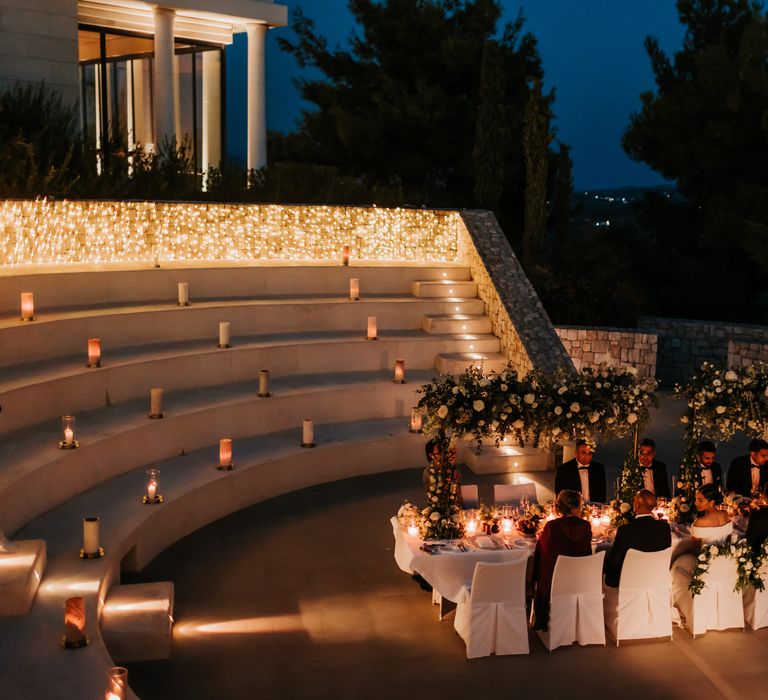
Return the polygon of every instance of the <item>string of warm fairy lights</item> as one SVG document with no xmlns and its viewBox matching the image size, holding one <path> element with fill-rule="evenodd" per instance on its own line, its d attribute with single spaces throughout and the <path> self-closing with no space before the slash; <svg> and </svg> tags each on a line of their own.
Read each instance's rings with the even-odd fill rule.
<svg viewBox="0 0 768 700">
<path fill-rule="evenodd" d="M 193 203 L 49 201 L 45 200 L 13 201 L 0 201 L 0 265 L 135 262 L 271 260 L 338 260 L 343 245 L 349 245 L 352 258 L 366 260 L 436 262 L 453 262 L 457 260 L 460 219 L 458 212 L 420 209 L 385 209 L 373 207 L 252 205 Z"/>
</svg>

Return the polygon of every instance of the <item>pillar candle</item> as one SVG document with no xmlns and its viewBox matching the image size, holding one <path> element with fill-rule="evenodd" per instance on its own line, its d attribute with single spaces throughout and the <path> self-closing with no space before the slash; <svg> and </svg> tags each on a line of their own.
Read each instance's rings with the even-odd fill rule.
<svg viewBox="0 0 768 700">
<path fill-rule="evenodd" d="M 163 388 L 151 388 L 150 393 L 150 416 L 155 417 L 160 417 L 162 414 Z"/>
<path fill-rule="evenodd" d="M 422 425 L 422 414 L 420 408 L 414 407 L 411 412 L 410 425 L 410 432 L 417 433 L 421 431 Z"/>
<path fill-rule="evenodd" d="M 260 370 L 259 375 L 259 384 L 258 397 L 271 397 L 270 384 L 270 374 L 269 370 Z"/>
<path fill-rule="evenodd" d="M 21 321 L 32 321 L 34 318 L 34 294 L 31 292 L 21 293 Z"/>
<path fill-rule="evenodd" d="M 229 469 L 232 467 L 232 440 L 229 438 L 224 438 L 220 440 L 220 451 L 219 466 L 220 468 Z"/>
<path fill-rule="evenodd" d="M 189 288 L 187 282 L 178 282 L 178 305 L 185 306 L 189 304 Z"/>
<path fill-rule="evenodd" d="M 230 322 L 219 322 L 219 347 L 225 348 L 230 346 Z"/>
<path fill-rule="evenodd" d="M 65 600 L 65 612 L 64 616 L 65 632 L 65 640 L 68 645 L 74 646 L 78 646 L 82 644 L 86 638 L 85 629 L 86 624 L 85 613 L 85 602 L 83 597 L 71 597 Z"/>
<path fill-rule="evenodd" d="M 153 501 L 155 499 L 157 492 L 157 482 L 154 478 L 150 478 L 148 482 L 147 489 L 147 495 L 148 499 Z"/>
<path fill-rule="evenodd" d="M 350 300 L 359 300 L 360 296 L 360 287 L 358 278 L 350 278 Z"/>
<path fill-rule="evenodd" d="M 349 265 L 350 251 L 350 245 L 342 245 L 342 263 L 345 267 Z"/>
<path fill-rule="evenodd" d="M 64 441 L 66 445 L 71 445 L 74 440 L 74 433 L 71 428 L 67 427 L 64 431 Z"/>
<path fill-rule="evenodd" d="M 99 548 L 99 517 L 85 517 L 83 523 L 83 549 L 86 554 L 92 554 L 98 552 Z"/>
<path fill-rule="evenodd" d="M 314 436 L 313 421 L 310 419 L 303 419 L 303 433 L 302 446 L 308 446 L 314 444 Z"/>
<path fill-rule="evenodd" d="M 377 340 L 377 316 L 369 316 L 367 322 L 367 340 Z"/>
<path fill-rule="evenodd" d="M 395 364 L 394 373 L 394 383 L 405 384 L 405 361 L 402 359 L 397 359 Z"/>
<path fill-rule="evenodd" d="M 99 367 L 100 365 L 101 347 L 99 338 L 88 338 L 88 367 Z"/>
</svg>

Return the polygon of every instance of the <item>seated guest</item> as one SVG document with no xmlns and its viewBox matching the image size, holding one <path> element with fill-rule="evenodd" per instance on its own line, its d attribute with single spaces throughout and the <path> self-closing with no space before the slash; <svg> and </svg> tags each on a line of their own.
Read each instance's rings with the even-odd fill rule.
<svg viewBox="0 0 768 700">
<path fill-rule="evenodd" d="M 747 527 L 745 537 L 754 552 L 759 553 L 764 542 L 768 537 L 768 508 L 764 507 L 754 510 L 750 513 Z M 767 495 L 768 488 L 764 488 L 763 493 Z"/>
<path fill-rule="evenodd" d="M 703 441 L 698 444 L 697 449 L 698 465 L 700 472 L 701 485 L 713 484 L 717 487 L 722 488 L 722 469 L 720 464 L 714 461 L 715 459 L 716 449 L 713 443 L 709 441 Z"/>
<path fill-rule="evenodd" d="M 657 498 L 650 490 L 644 489 L 636 493 L 633 503 L 633 510 L 635 514 L 635 519 L 629 523 L 618 528 L 613 545 L 604 561 L 605 585 L 613 587 L 618 587 L 623 563 L 628 550 L 633 549 L 645 552 L 654 552 L 666 549 L 671 546 L 671 534 L 669 524 L 653 517 L 652 513 L 657 504 Z"/>
<path fill-rule="evenodd" d="M 565 489 L 581 492 L 584 502 L 606 503 L 606 484 L 605 467 L 601 464 L 592 460 L 592 450 L 585 440 L 581 439 L 576 442 L 575 458 L 560 465 L 557 469 L 555 480 L 555 494 Z"/>
<path fill-rule="evenodd" d="M 768 480 L 768 466 L 766 462 L 768 458 L 768 443 L 761 439 L 752 439 L 749 444 L 749 454 L 738 457 L 731 462 L 727 476 L 727 492 L 734 492 L 746 497 L 759 494 Z"/>
<path fill-rule="evenodd" d="M 537 542 L 534 554 L 533 567 L 535 629 L 547 630 L 549 616 L 550 592 L 553 573 L 558 556 L 588 556 L 592 554 L 591 541 L 592 534 L 590 523 L 580 517 L 581 497 L 577 491 L 565 489 L 559 492 L 555 504 L 556 511 L 560 517 L 547 522 Z"/>
<path fill-rule="evenodd" d="M 723 500 L 722 493 L 712 484 L 703 485 L 696 491 L 694 504 L 698 512 L 697 516 L 692 525 L 690 531 L 691 536 L 706 544 L 722 543 L 729 539 L 733 531 L 732 521 L 728 513 L 720 507 Z"/>
<path fill-rule="evenodd" d="M 644 469 L 643 476 L 643 488 L 659 497 L 671 498 L 671 496 L 666 464 L 656 460 L 656 446 L 654 441 L 649 438 L 645 438 L 640 443 L 638 450 L 638 460 L 640 464 Z"/>
</svg>

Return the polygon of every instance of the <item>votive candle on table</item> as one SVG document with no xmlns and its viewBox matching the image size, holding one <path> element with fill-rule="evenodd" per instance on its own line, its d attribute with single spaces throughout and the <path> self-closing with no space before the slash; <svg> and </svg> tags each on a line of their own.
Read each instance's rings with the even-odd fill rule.
<svg viewBox="0 0 768 700">
<path fill-rule="evenodd" d="M 502 519 L 502 530 L 504 534 L 511 534 L 513 530 L 513 521 L 511 517 L 506 517 Z"/>
<path fill-rule="evenodd" d="M 314 432 L 313 421 L 310 419 L 304 419 L 302 429 L 302 447 L 310 447 L 314 445 Z"/>
<path fill-rule="evenodd" d="M 416 523 L 415 517 L 411 517 L 408 524 L 407 531 L 410 537 L 417 537 L 419 534 L 419 529 Z"/>
<path fill-rule="evenodd" d="M 413 407 L 411 413 L 410 420 L 409 431 L 413 433 L 417 433 L 421 431 L 422 425 L 422 419 L 423 421 L 421 410 L 417 407 Z"/>
<path fill-rule="evenodd" d="M 350 245 L 342 245 L 342 263 L 345 267 L 349 265 L 350 251 Z"/>
<path fill-rule="evenodd" d="M 377 316 L 369 316 L 367 320 L 367 340 L 377 340 Z"/>
<path fill-rule="evenodd" d="M 87 347 L 88 349 L 88 362 L 87 366 L 92 368 L 95 367 L 100 367 L 101 349 L 100 338 L 89 338 Z"/>
<path fill-rule="evenodd" d="M 270 384 L 270 374 L 269 370 L 260 370 L 259 375 L 259 384 L 258 397 L 271 397 Z"/>
<path fill-rule="evenodd" d="M 230 322 L 220 322 L 219 325 L 219 344 L 218 344 L 220 348 L 228 348 L 230 345 Z"/>
<path fill-rule="evenodd" d="M 233 468 L 232 456 L 233 452 L 232 447 L 232 439 L 228 438 L 220 438 L 219 459 L 219 469 L 223 469 L 228 470 Z"/>
<path fill-rule="evenodd" d="M 178 282 L 178 305 L 185 306 L 189 305 L 189 286 L 187 282 Z"/>
<path fill-rule="evenodd" d="M 125 700 L 126 696 L 127 682 L 128 672 L 126 668 L 122 667 L 112 667 L 108 672 L 108 677 L 107 700 Z"/>
<path fill-rule="evenodd" d="M 21 295 L 21 321 L 34 321 L 34 294 L 31 292 L 23 292 Z"/>
<path fill-rule="evenodd" d="M 476 519 L 472 519 L 467 522 L 466 529 L 467 534 L 471 536 L 477 534 L 478 524 Z"/>
<path fill-rule="evenodd" d="M 359 278 L 350 278 L 350 300 L 358 301 L 360 297 L 360 289 Z"/>
<path fill-rule="evenodd" d="M 150 418 L 161 418 L 163 415 L 162 407 L 163 399 L 163 388 L 150 388 Z"/>
<path fill-rule="evenodd" d="M 394 382 L 400 384 L 405 384 L 405 363 L 404 359 L 397 359 L 395 363 L 394 374 Z"/>
<path fill-rule="evenodd" d="M 100 525 L 98 517 L 86 517 L 83 521 L 83 549 L 86 554 L 96 554 L 99 550 L 99 527 Z"/>
</svg>

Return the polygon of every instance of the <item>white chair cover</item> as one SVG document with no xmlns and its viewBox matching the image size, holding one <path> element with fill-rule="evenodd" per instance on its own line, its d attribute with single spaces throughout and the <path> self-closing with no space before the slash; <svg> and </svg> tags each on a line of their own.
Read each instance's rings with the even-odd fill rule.
<svg viewBox="0 0 768 700">
<path fill-rule="evenodd" d="M 672 637 L 672 620 L 670 604 L 670 589 L 669 568 L 672 547 L 656 552 L 642 552 L 631 548 L 627 553 L 622 566 L 619 588 L 604 586 L 605 598 L 604 602 L 605 622 L 609 637 L 618 644 L 621 639 L 642 639 L 660 637 Z"/>
<path fill-rule="evenodd" d="M 596 644 L 605 644 L 605 634 L 602 585 L 602 568 L 605 551 L 601 551 L 593 555 L 585 557 L 577 557 L 559 556 L 554 569 L 551 590 L 549 623 L 547 631 L 538 631 L 539 636 L 549 651 L 563 645 L 570 645 L 575 642 L 581 645 Z"/>
<path fill-rule="evenodd" d="M 529 650 L 525 595 L 525 581 L 527 556 L 515 561 L 499 564 L 481 562 L 476 565 L 470 590 L 463 595 L 458 603 L 454 624 L 455 629 L 465 642 L 467 659 L 491 655 L 528 654 Z"/>
<path fill-rule="evenodd" d="M 523 497 L 527 497 L 530 502 L 537 503 L 536 485 L 532 482 L 518 484 L 494 484 L 494 503 L 497 505 L 507 505 L 519 506 L 520 502 Z"/>
<path fill-rule="evenodd" d="M 768 626 L 768 590 L 758 591 L 751 585 L 742 590 L 743 598 L 745 620 L 753 630 Z M 764 563 L 759 572 L 764 583 L 768 581 L 768 563 Z"/>
<path fill-rule="evenodd" d="M 461 485 L 461 494 L 464 509 L 475 509 L 479 507 L 479 493 L 477 484 L 471 485 Z"/>
<path fill-rule="evenodd" d="M 705 584 L 700 594 L 695 596 L 688 589 L 696 559 L 691 555 L 683 555 L 674 562 L 672 570 L 672 588 L 674 604 L 679 610 L 684 622 L 685 627 L 693 637 L 700 635 L 711 629 L 718 630 L 744 627 L 744 612 L 741 592 L 733 592 L 738 577 L 736 561 L 728 557 L 716 557 L 711 560 L 710 567 L 704 578 Z"/>
</svg>

